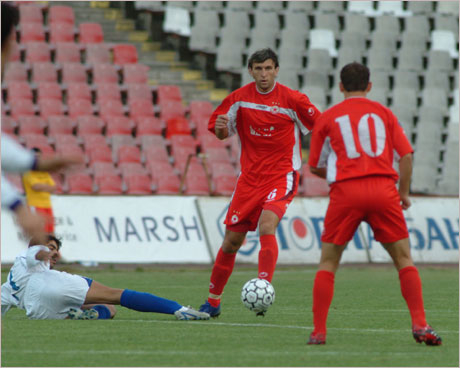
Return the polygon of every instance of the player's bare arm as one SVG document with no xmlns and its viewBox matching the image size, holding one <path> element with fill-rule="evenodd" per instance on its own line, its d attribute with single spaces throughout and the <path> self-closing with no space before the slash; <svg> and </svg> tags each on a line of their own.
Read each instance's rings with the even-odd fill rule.
<svg viewBox="0 0 460 368">
<path fill-rule="evenodd" d="M 326 178 L 327 172 L 327 168 L 321 168 L 311 167 L 310 165 L 310 172 L 317 176 L 321 177 L 322 178 Z"/>
<path fill-rule="evenodd" d="M 36 191 L 48 192 L 49 193 L 54 193 L 56 189 L 56 186 L 42 183 L 36 183 L 31 186 L 32 189 Z"/>
<path fill-rule="evenodd" d="M 401 201 L 402 208 L 405 210 L 411 206 L 411 202 L 409 198 L 410 183 L 411 179 L 412 171 L 412 163 L 413 157 L 412 153 L 410 153 L 405 155 L 400 159 L 399 164 L 400 177 L 399 190 Z"/>
<path fill-rule="evenodd" d="M 216 137 L 222 140 L 228 137 L 228 127 L 227 125 L 229 121 L 229 119 L 228 115 L 218 115 L 218 116 L 215 123 L 215 131 Z"/>
</svg>

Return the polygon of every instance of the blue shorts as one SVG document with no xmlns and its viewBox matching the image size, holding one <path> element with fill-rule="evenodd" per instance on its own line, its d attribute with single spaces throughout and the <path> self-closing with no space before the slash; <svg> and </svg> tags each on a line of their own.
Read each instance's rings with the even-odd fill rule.
<svg viewBox="0 0 460 368">
<path fill-rule="evenodd" d="M 91 287 L 91 285 L 93 281 L 91 278 L 89 278 L 82 276 L 87 282 L 89 287 Z"/>
</svg>

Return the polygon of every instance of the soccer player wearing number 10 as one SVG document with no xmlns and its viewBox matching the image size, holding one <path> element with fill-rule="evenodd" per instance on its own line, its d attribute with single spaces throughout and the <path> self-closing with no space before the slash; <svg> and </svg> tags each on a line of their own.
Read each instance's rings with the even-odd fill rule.
<svg viewBox="0 0 460 368">
<path fill-rule="evenodd" d="M 248 60 L 248 70 L 255 81 L 231 93 L 214 112 L 210 119 L 208 129 L 221 140 L 236 134 L 239 139 L 241 150 L 241 172 L 225 219 L 226 230 L 222 246 L 218 252 L 211 276 L 208 299 L 199 309 L 217 318 L 221 311 L 220 301 L 223 290 L 233 270 L 236 254 L 242 244 L 248 231 L 254 231 L 259 225 L 260 244 L 258 277 L 271 282 L 275 268 L 278 254 L 278 247 L 275 235 L 276 228 L 297 191 L 299 178 L 298 171 L 301 165 L 301 152 L 300 133 L 307 134 L 313 127 L 320 113 L 305 95 L 280 84 L 275 81 L 279 68 L 277 54 L 268 48 L 254 52 Z"/>
<path fill-rule="evenodd" d="M 388 108 L 365 97 L 373 85 L 369 81 L 369 69 L 357 62 L 346 65 L 341 71 L 340 91 L 345 95 L 345 100 L 325 111 L 315 125 L 311 142 L 309 161 L 310 169 L 313 173 L 321 177 L 326 177 L 330 185 L 330 202 L 325 216 L 320 265 L 314 281 L 313 294 L 313 309 L 314 329 L 307 344 L 324 344 L 326 340 L 326 320 L 333 295 L 335 274 L 343 251 L 362 221 L 368 222 L 374 233 L 375 239 L 380 242 L 390 255 L 399 274 L 401 291 L 411 315 L 413 336 L 418 343 L 424 342 L 428 345 L 441 345 L 441 339 L 425 320 L 421 280 L 411 257 L 408 232 L 402 210 L 410 208 L 409 190 L 412 167 L 412 148 L 397 119 Z M 399 176 L 392 166 L 394 157 L 399 160 L 400 182 L 398 191 L 395 184 Z"/>
</svg>

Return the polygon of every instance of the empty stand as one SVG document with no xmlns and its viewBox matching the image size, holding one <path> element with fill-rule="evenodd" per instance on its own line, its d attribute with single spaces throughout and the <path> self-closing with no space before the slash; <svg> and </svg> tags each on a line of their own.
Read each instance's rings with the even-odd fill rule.
<svg viewBox="0 0 460 368">
<path fill-rule="evenodd" d="M 96 23 L 79 23 L 79 42 L 85 44 L 101 43 L 104 42 L 104 37 L 102 28 L 100 24 Z"/>
</svg>

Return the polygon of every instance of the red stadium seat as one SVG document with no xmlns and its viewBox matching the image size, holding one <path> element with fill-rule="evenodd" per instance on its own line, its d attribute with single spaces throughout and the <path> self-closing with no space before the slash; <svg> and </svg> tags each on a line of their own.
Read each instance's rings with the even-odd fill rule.
<svg viewBox="0 0 460 368">
<path fill-rule="evenodd" d="M 73 25 L 75 20 L 74 12 L 72 8 L 68 6 L 53 6 L 49 9 L 48 14 L 48 24 L 57 23 L 67 23 Z"/>
<path fill-rule="evenodd" d="M 55 67 L 52 63 L 48 62 L 39 62 L 41 63 L 36 63 L 32 64 L 32 70 L 33 80 L 35 83 L 44 82 L 50 82 L 57 83 L 58 79 L 57 78 L 57 73 Z"/>
<path fill-rule="evenodd" d="M 304 196 L 310 196 L 314 197 L 319 196 L 328 196 L 329 192 L 329 188 L 328 184 L 326 180 L 318 177 L 310 172 L 306 164 L 302 169 L 302 174 L 303 174 L 301 186 L 300 190 Z"/>
<path fill-rule="evenodd" d="M 233 194 L 237 181 L 237 180 L 236 176 L 219 176 L 213 180 L 215 186 L 214 193 L 216 195 L 221 195 L 230 196 Z"/>
<path fill-rule="evenodd" d="M 206 157 L 208 162 L 216 162 L 227 163 L 231 163 L 231 159 L 229 155 L 229 151 L 225 148 L 219 147 L 221 148 L 209 148 L 205 151 Z"/>
<path fill-rule="evenodd" d="M 52 173 L 50 174 L 55 183 L 56 187 L 54 194 L 63 194 L 63 181 L 62 174 L 58 173 Z"/>
<path fill-rule="evenodd" d="M 19 4 L 19 8 L 20 18 L 21 22 L 28 23 L 28 24 L 33 23 L 42 24 L 44 23 L 43 14 L 41 8 L 35 5 L 27 5 Z"/>
<path fill-rule="evenodd" d="M 102 102 L 98 103 L 99 107 L 99 115 L 106 120 L 111 119 L 114 117 L 125 117 L 124 114 L 124 109 L 122 104 L 120 101 L 110 100 L 102 101 Z"/>
<path fill-rule="evenodd" d="M 160 116 L 163 120 L 167 121 L 168 119 L 177 118 L 184 118 L 185 114 L 185 109 L 181 102 L 172 100 L 167 100 L 159 104 L 160 108 Z"/>
<path fill-rule="evenodd" d="M 191 135 L 174 135 L 169 137 L 169 141 L 170 139 L 172 153 L 174 154 L 177 148 L 185 148 L 183 147 L 189 148 L 191 152 L 195 153 L 196 152 L 197 142 Z"/>
<path fill-rule="evenodd" d="M 81 151 L 77 137 L 68 133 L 67 130 L 63 135 L 59 129 L 55 129 L 55 130 L 50 132 L 49 128 L 48 129 L 48 134 L 49 138 L 53 141 L 57 151 L 62 148 L 65 147 L 73 147 L 77 146 L 80 150 Z M 53 124 L 50 124 L 49 127 L 51 126 Z"/>
<path fill-rule="evenodd" d="M 178 194 L 180 191 L 180 180 L 178 176 L 173 172 L 169 172 L 162 175 L 155 177 L 154 181 L 156 188 L 156 194 Z"/>
<path fill-rule="evenodd" d="M 74 119 L 67 116 L 62 115 L 60 116 L 49 116 L 47 120 L 48 120 L 48 135 L 54 135 L 58 134 L 63 135 L 72 135 L 76 124 L 75 123 Z"/>
<path fill-rule="evenodd" d="M 45 120 L 38 116 L 22 116 L 17 119 L 19 129 L 18 130 L 20 135 L 29 134 L 44 134 L 44 131 L 47 125 Z"/>
<path fill-rule="evenodd" d="M 106 194 L 119 195 L 123 193 L 123 189 L 122 180 L 119 175 L 113 174 L 108 174 L 104 176 L 98 176 L 95 181 L 98 188 L 98 194 Z"/>
<path fill-rule="evenodd" d="M 154 108 L 153 103 L 152 101 L 144 100 L 133 100 L 129 101 L 129 107 L 130 115 L 132 118 L 141 117 L 153 117 L 154 115 Z"/>
<path fill-rule="evenodd" d="M 17 118 L 23 116 L 34 116 L 35 114 L 35 110 L 34 105 L 31 100 L 21 99 L 15 99 L 17 100 L 13 100 L 9 101 L 10 111 L 10 113 L 13 118 Z"/>
<path fill-rule="evenodd" d="M 7 86 L 7 96 L 8 101 L 14 100 L 17 99 L 23 99 L 32 101 L 33 95 L 29 83 L 25 82 L 10 82 Z"/>
<path fill-rule="evenodd" d="M 138 136 L 138 141 L 143 151 L 144 151 L 148 148 L 153 146 L 157 147 L 161 147 L 165 149 L 166 149 L 167 141 L 160 135 L 143 135 L 139 137 Z"/>
<path fill-rule="evenodd" d="M 113 135 L 109 138 L 113 154 L 114 153 L 116 153 L 121 146 L 136 146 L 136 140 L 131 135 L 123 134 L 116 134 L 114 135 Z"/>
<path fill-rule="evenodd" d="M 21 52 L 19 47 L 17 43 L 14 41 L 12 44 L 11 48 L 11 52 L 9 57 L 8 62 L 17 62 L 21 61 Z"/>
<path fill-rule="evenodd" d="M 74 43 L 74 28 L 72 24 L 66 23 L 51 23 L 49 27 L 50 37 L 50 42 L 53 43 L 61 42 L 70 43 Z"/>
<path fill-rule="evenodd" d="M 176 148 L 175 153 L 173 153 L 174 163 L 174 167 L 177 168 L 181 175 L 182 175 L 185 169 L 189 156 L 192 155 L 191 161 L 190 162 L 190 166 L 196 168 L 200 165 L 200 170 L 204 170 L 202 166 L 195 155 L 194 151 L 189 148 L 185 147 L 181 147 L 183 148 Z"/>
<path fill-rule="evenodd" d="M 68 155 L 76 155 L 80 156 L 85 157 L 84 153 L 81 147 L 77 145 L 61 145 L 56 147 L 56 152 L 61 154 Z"/>
<path fill-rule="evenodd" d="M 106 83 L 118 84 L 118 80 L 119 80 L 118 74 L 114 65 L 108 64 L 95 64 L 93 67 L 93 84 Z"/>
<path fill-rule="evenodd" d="M 155 117 L 135 117 L 136 127 L 136 136 L 151 135 L 161 135 L 164 128 L 162 121 Z"/>
<path fill-rule="evenodd" d="M 113 48 L 114 60 L 114 64 L 120 65 L 129 64 L 135 64 L 139 61 L 138 60 L 137 50 L 135 46 L 130 44 L 118 44 L 120 45 L 115 45 Z"/>
<path fill-rule="evenodd" d="M 169 164 L 169 157 L 165 148 L 166 147 L 156 146 L 150 146 L 143 150 L 144 156 L 147 163 L 150 164 L 157 161 L 166 162 Z"/>
<path fill-rule="evenodd" d="M 170 118 L 166 123 L 166 137 L 168 138 L 173 135 L 191 135 L 191 129 L 189 123 L 187 119 L 183 117 L 177 117 L 175 118 Z"/>
<path fill-rule="evenodd" d="M 176 85 L 159 85 L 157 88 L 157 103 L 162 103 L 168 100 L 169 101 L 170 100 L 182 102 L 182 96 L 180 88 Z"/>
<path fill-rule="evenodd" d="M 79 116 L 85 116 L 92 113 L 93 109 L 93 107 L 90 101 L 83 99 L 74 99 L 76 100 L 71 100 L 67 101 L 68 105 L 69 112 L 68 113 L 70 117 L 75 118 Z"/>
<path fill-rule="evenodd" d="M 98 43 L 102 43 L 104 40 L 103 31 L 101 25 L 97 23 L 79 23 L 79 42 L 87 44 Z"/>
<path fill-rule="evenodd" d="M 22 136 L 22 138 L 25 144 L 26 148 L 31 149 L 35 147 L 40 149 L 44 155 L 54 153 L 53 149 L 48 142 L 48 138 L 45 136 L 41 134 L 26 134 Z"/>
<path fill-rule="evenodd" d="M 16 121 L 13 118 L 5 116 L 2 116 L 1 119 L 1 132 L 4 133 L 12 135 L 16 132 L 18 125 Z"/>
<path fill-rule="evenodd" d="M 121 102 L 121 94 L 118 85 L 104 83 L 100 83 L 96 85 L 96 95 L 98 103 L 103 102 L 101 101 L 114 100 L 120 102 Z"/>
<path fill-rule="evenodd" d="M 59 42 L 56 44 L 55 55 L 55 63 L 80 63 L 81 61 L 80 49 L 78 45 L 74 43 L 68 42 L 62 43 L 64 42 Z M 57 25 L 62 25 L 61 23 Z"/>
<path fill-rule="evenodd" d="M 221 162 L 211 162 L 207 161 L 206 160 L 208 169 L 214 179 L 221 176 L 230 176 L 237 177 L 237 174 L 235 169 L 233 165 L 229 163 Z"/>
<path fill-rule="evenodd" d="M 40 116 L 41 116 L 46 119 L 47 118 L 51 116 L 53 116 L 60 115 L 64 113 L 64 107 L 63 103 L 59 100 L 53 99 L 41 99 L 38 101 L 38 105 L 40 110 Z"/>
<path fill-rule="evenodd" d="M 152 193 L 152 185 L 151 181 L 149 177 L 145 175 L 134 174 L 128 176 L 124 178 L 126 185 L 126 189 L 127 187 L 126 193 L 128 194 L 147 195 Z"/>
<path fill-rule="evenodd" d="M 95 146 L 88 149 L 87 147 L 86 149 L 89 159 L 90 163 L 99 162 L 112 162 L 112 152 L 108 146 Z"/>
<path fill-rule="evenodd" d="M 209 119 L 212 114 L 214 110 L 212 103 L 208 101 L 191 101 L 190 104 L 189 108 L 190 112 L 190 120 L 195 123 L 199 120 L 209 120 Z"/>
<path fill-rule="evenodd" d="M 134 128 L 134 124 L 131 119 L 124 116 L 110 116 L 110 118 L 106 119 L 107 123 L 106 130 L 106 134 L 108 137 L 119 134 L 120 135 L 127 135 L 131 136 L 133 128 Z"/>
<path fill-rule="evenodd" d="M 152 162 L 147 162 L 147 163 L 146 167 L 148 172 L 152 178 L 157 178 L 164 175 L 172 175 L 170 174 L 177 176 L 176 170 L 174 169 L 168 161 L 150 161 Z"/>
<path fill-rule="evenodd" d="M 226 141 L 230 146 L 230 155 L 234 161 L 238 161 L 240 152 L 240 146 L 238 138 L 235 136 L 233 136 L 226 140 Z"/>
<path fill-rule="evenodd" d="M 70 83 L 68 84 L 67 85 L 67 100 L 83 99 L 91 102 L 92 100 L 92 96 L 90 86 L 86 83 Z"/>
<path fill-rule="evenodd" d="M 104 136 L 97 134 L 98 135 L 93 135 L 87 134 L 89 135 L 82 135 L 81 138 L 85 151 L 90 151 L 95 148 L 98 148 L 102 147 L 102 148 L 110 150 L 106 139 Z M 112 160 L 108 161 L 112 163 Z"/>
<path fill-rule="evenodd" d="M 102 134 L 102 131 L 105 125 L 104 121 L 100 118 L 95 116 L 79 116 L 77 119 L 77 131 L 79 136 L 87 135 Z"/>
<path fill-rule="evenodd" d="M 51 62 L 50 50 L 48 44 L 44 42 L 30 42 L 25 45 L 26 62 L 30 63 L 45 62 Z"/>
<path fill-rule="evenodd" d="M 66 176 L 65 185 L 66 190 L 65 191 L 69 194 L 93 194 L 93 182 L 89 174 L 81 173 L 74 173 Z"/>
<path fill-rule="evenodd" d="M 123 66 L 123 84 L 148 84 L 148 75 L 149 67 L 145 65 L 139 64 L 127 64 Z"/>
<path fill-rule="evenodd" d="M 104 44 L 96 44 L 92 45 L 87 45 L 86 49 L 86 53 L 85 62 L 88 64 L 111 64 L 112 60 L 111 59 L 111 55 L 108 47 Z"/>
<path fill-rule="evenodd" d="M 127 92 L 128 100 L 131 101 L 138 100 L 142 100 L 153 101 L 153 99 L 152 90 L 150 86 L 146 84 L 131 84 L 127 85 Z"/>
<path fill-rule="evenodd" d="M 135 162 L 123 162 L 118 164 L 118 169 L 120 170 L 122 177 L 126 177 L 134 174 L 149 175 L 148 170 L 144 167 L 143 167 L 141 163 Z"/>
<path fill-rule="evenodd" d="M 206 134 L 199 135 L 198 139 L 200 143 L 202 150 L 205 151 L 210 148 L 224 148 L 228 145 L 226 145 L 226 141 L 220 140 L 213 134 L 208 131 Z"/>
<path fill-rule="evenodd" d="M 136 146 L 122 146 L 118 148 L 117 155 L 117 160 L 118 164 L 125 162 L 135 162 L 140 163 L 141 161 L 141 154 L 139 148 Z"/>
<path fill-rule="evenodd" d="M 62 68 L 62 82 L 67 84 L 72 83 L 87 83 L 87 74 L 84 66 L 80 63 L 63 63 Z"/>
<path fill-rule="evenodd" d="M 5 75 L 5 82 L 9 83 L 10 82 L 27 82 L 28 77 L 27 76 L 27 70 L 26 65 L 20 62 L 11 62 L 6 66 Z"/>
<path fill-rule="evenodd" d="M 105 162 L 95 162 L 91 167 L 92 173 L 95 179 L 101 177 L 111 175 L 118 175 L 118 171 L 115 167 L 113 163 Z"/>
<path fill-rule="evenodd" d="M 30 23 L 21 21 L 20 26 L 20 43 L 39 42 L 45 42 L 45 31 L 43 25 L 38 23 Z"/>
<path fill-rule="evenodd" d="M 54 82 L 39 82 L 41 83 L 37 83 L 37 90 L 38 100 L 45 99 L 52 99 L 60 101 L 62 101 L 62 94 L 61 89 L 58 83 Z"/>
<path fill-rule="evenodd" d="M 188 171 L 185 181 L 185 189 L 184 193 L 188 195 L 210 195 L 210 191 L 206 177 L 196 173 L 192 171 Z"/>
</svg>

